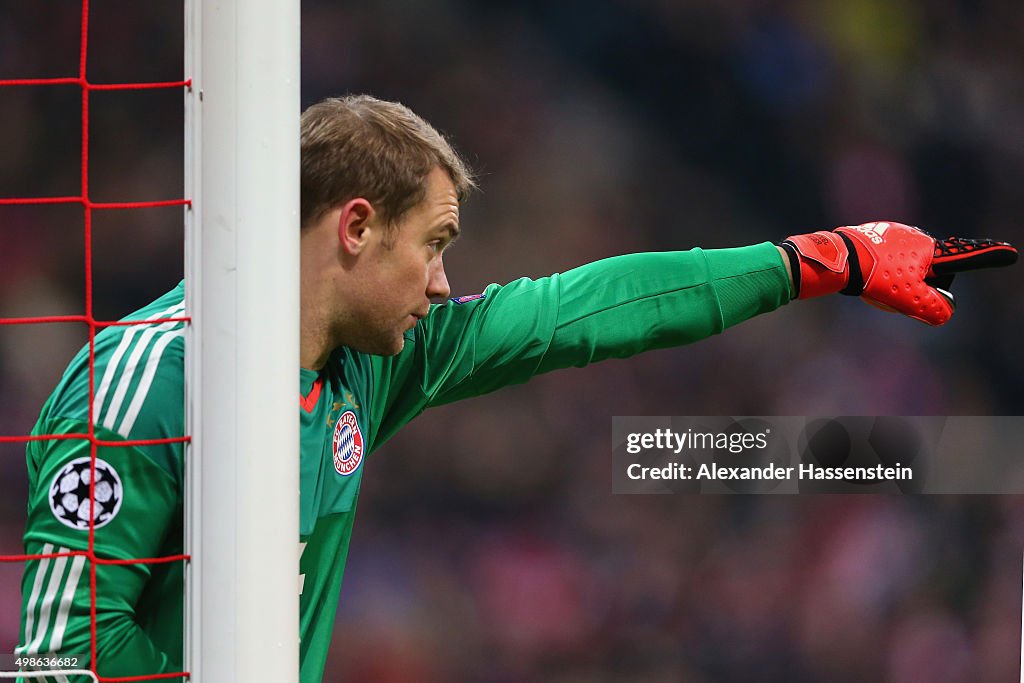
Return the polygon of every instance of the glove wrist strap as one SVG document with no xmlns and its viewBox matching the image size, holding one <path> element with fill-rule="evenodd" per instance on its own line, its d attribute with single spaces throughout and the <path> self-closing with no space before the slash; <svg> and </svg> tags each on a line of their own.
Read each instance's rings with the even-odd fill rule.
<svg viewBox="0 0 1024 683">
<path fill-rule="evenodd" d="M 849 270 L 851 250 L 846 240 L 832 232 L 819 231 L 815 233 L 791 236 L 780 244 L 790 256 L 798 299 L 807 299 L 843 291 L 851 285 Z M 863 281 L 859 286 L 863 290 Z"/>
<path fill-rule="evenodd" d="M 832 234 L 837 234 L 842 239 L 846 246 L 848 251 L 848 282 L 846 286 L 840 290 L 840 294 L 851 296 L 860 296 L 864 291 L 866 285 L 862 268 L 862 262 L 870 262 L 870 255 L 864 254 L 864 260 L 856 243 L 845 234 L 838 232 Z"/>
</svg>

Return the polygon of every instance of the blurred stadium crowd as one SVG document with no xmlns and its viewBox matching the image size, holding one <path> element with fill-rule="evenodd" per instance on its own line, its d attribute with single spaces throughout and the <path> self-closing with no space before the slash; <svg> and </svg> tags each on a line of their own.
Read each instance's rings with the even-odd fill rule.
<svg viewBox="0 0 1024 683">
<path fill-rule="evenodd" d="M 1024 505 L 1020 497 L 872 496 L 612 496 L 609 491 L 611 415 L 1018 415 L 1024 413 L 1023 300 L 1021 267 L 957 282 L 961 311 L 937 331 L 842 297 L 793 305 L 697 345 L 538 378 L 528 385 L 427 413 L 370 458 L 326 681 L 367 683 L 457 681 L 480 683 L 635 681 L 703 683 L 742 681 L 946 683 L 1018 681 Z M 303 3 L 303 104 L 344 91 L 362 91 L 407 103 L 449 135 L 480 173 L 483 190 L 463 208 L 463 235 L 446 263 L 455 294 L 471 294 L 490 282 L 542 275 L 622 252 L 749 244 L 836 225 L 886 218 L 918 225 L 938 235 L 993 236 L 1024 244 L 1024 51 L 1024 8 L 1014 0 L 490 0 L 378 0 Z M 182 193 L 180 92 L 94 93 L 90 123 L 90 197 L 101 202 L 176 198 Z M 83 219 L 77 206 L 0 207 L 0 317 L 80 313 L 83 307 Z M 0 89 L 0 197 L 79 194 L 80 94 L 76 86 Z M 97 211 L 93 229 L 96 315 L 116 319 L 174 285 L 181 276 L 181 210 Z M 88 75 L 94 82 L 172 80 L 182 75 L 180 5 L 110 0 L 92 8 Z M 0 435 L 27 433 L 58 375 L 87 333 L 67 324 L 0 328 Z M 0 78 L 69 76 L 78 71 L 79 3 L 68 0 L 0 4 Z M 0 443 L 0 554 L 20 553 L 25 483 L 23 447 Z M 0 575 L 0 650 L 10 652 L 17 640 L 20 566 L 3 564 Z"/>
</svg>

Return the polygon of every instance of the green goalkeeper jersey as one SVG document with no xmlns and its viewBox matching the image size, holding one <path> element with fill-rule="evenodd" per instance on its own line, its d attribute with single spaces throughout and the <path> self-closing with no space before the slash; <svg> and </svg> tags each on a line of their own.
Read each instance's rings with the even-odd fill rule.
<svg viewBox="0 0 1024 683">
<path fill-rule="evenodd" d="M 325 665 L 366 456 L 426 408 L 477 395 L 556 369 L 699 340 L 790 300 L 789 278 L 775 246 L 767 244 L 733 249 L 637 254 L 612 258 L 539 280 L 524 279 L 440 304 L 406 334 L 404 351 L 388 358 L 338 348 L 319 372 L 300 368 L 301 457 L 300 570 L 300 678 L 303 683 L 319 682 Z M 86 434 L 90 420 L 100 441 L 93 473 L 87 439 L 31 441 L 28 448 L 29 494 L 25 552 L 53 556 L 27 562 L 24 583 L 19 655 L 57 653 L 89 656 L 92 635 L 91 576 L 95 573 L 95 633 L 99 674 L 111 677 L 182 671 L 183 562 L 90 565 L 82 555 L 61 555 L 88 548 L 90 513 L 95 519 L 94 545 L 97 558 L 117 561 L 180 555 L 183 544 L 183 445 L 178 442 L 132 445 L 121 442 L 184 436 L 183 322 L 153 322 L 108 328 L 95 337 L 94 404 L 89 407 L 89 348 L 78 353 L 43 409 L 33 434 Z M 183 284 L 128 319 L 153 321 L 185 315 Z M 90 482 L 95 490 L 96 505 L 89 511 Z"/>
</svg>

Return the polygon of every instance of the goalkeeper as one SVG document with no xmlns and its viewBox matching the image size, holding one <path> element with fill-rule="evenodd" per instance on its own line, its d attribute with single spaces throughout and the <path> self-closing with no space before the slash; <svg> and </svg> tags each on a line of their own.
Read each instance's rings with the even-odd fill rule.
<svg viewBox="0 0 1024 683">
<path fill-rule="evenodd" d="M 696 341 L 793 300 L 842 292 L 935 326 L 945 323 L 954 311 L 951 282 L 956 272 L 1014 263 L 1017 250 L 1003 242 L 951 238 L 940 240 L 897 222 L 876 222 L 738 248 L 626 255 L 596 262 L 550 277 L 489 286 L 479 294 L 452 298 L 443 263 L 446 248 L 460 235 L 459 204 L 475 186 L 470 171 L 440 134 L 404 106 L 358 95 L 316 103 L 302 115 L 300 396 L 301 438 L 301 519 L 296 541 L 301 549 L 301 682 L 320 681 L 326 660 L 365 459 L 400 428 L 429 407 L 476 396 L 548 371 Z M 117 560 L 171 556 L 182 552 L 183 447 L 178 442 L 138 446 L 98 446 L 93 476 L 87 440 L 32 441 L 28 446 L 29 500 L 25 552 L 47 556 L 27 563 L 24 576 L 19 655 L 91 653 L 95 637 L 96 672 L 108 678 L 182 671 L 182 563 L 96 565 L 94 637 L 89 567 L 85 558 L 60 554 L 88 548 L 90 517 L 94 518 L 96 557 Z M 78 353 L 43 409 L 34 434 L 85 434 L 91 421 L 101 442 L 174 438 L 184 434 L 183 323 L 172 321 L 106 328 L 95 340 L 95 396 L 90 407 L 89 348 Z M 155 321 L 184 315 L 184 283 L 129 318 Z M 97 504 L 88 504 L 92 479 Z"/>
</svg>

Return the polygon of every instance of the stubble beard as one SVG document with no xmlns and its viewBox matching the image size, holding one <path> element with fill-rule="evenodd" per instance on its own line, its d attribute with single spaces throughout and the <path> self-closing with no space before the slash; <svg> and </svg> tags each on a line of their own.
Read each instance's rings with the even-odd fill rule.
<svg viewBox="0 0 1024 683">
<path fill-rule="evenodd" d="M 339 325 L 335 338 L 338 342 L 336 346 L 344 346 L 361 353 L 382 356 L 393 356 L 398 354 L 404 349 L 405 339 L 405 331 L 394 326 L 389 326 L 383 321 L 378 320 L 372 321 L 368 320 L 360 324 Z"/>
</svg>

